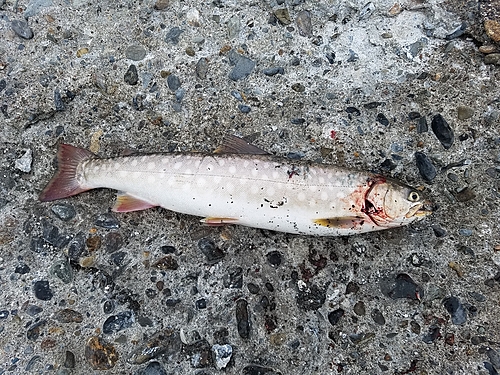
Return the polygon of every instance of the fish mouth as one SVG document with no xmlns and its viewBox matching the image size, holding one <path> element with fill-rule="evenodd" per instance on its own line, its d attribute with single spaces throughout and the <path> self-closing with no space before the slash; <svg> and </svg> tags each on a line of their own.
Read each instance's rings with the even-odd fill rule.
<svg viewBox="0 0 500 375">
<path fill-rule="evenodd" d="M 433 213 L 435 210 L 433 203 L 430 201 L 426 201 L 415 206 L 410 209 L 410 211 L 404 216 L 407 218 L 415 217 L 422 218 L 427 216 Z"/>
</svg>

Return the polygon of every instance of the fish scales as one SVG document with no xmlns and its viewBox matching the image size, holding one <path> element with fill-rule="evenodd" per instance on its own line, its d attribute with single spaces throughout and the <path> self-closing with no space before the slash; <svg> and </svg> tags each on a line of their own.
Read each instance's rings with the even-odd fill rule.
<svg viewBox="0 0 500 375">
<path fill-rule="evenodd" d="M 80 183 L 89 188 L 106 187 L 127 192 L 150 203 L 174 211 L 195 216 L 236 219 L 239 224 L 259 227 L 265 229 L 304 232 L 314 225 L 310 218 L 336 217 L 345 216 L 347 211 L 355 215 L 360 212 L 352 212 L 352 205 L 345 199 L 349 193 L 361 186 L 367 186 L 367 176 L 333 166 L 303 165 L 274 157 L 245 155 L 187 155 L 151 154 L 153 155 L 124 157 L 110 160 L 104 159 L 90 160 L 82 166 L 84 178 Z"/>
<path fill-rule="evenodd" d="M 239 224 L 264 229 L 300 234 L 323 235 L 346 235 L 384 229 L 407 224 L 430 213 L 423 209 L 423 199 L 417 191 L 403 184 L 372 173 L 356 171 L 338 166 L 291 160 L 270 155 L 179 153 L 136 155 L 105 159 L 100 159 L 85 150 L 62 144 L 58 155 L 61 166 L 59 170 L 41 194 L 40 199 L 46 201 L 58 199 L 96 188 L 108 188 L 120 190 L 114 210 L 120 212 L 132 211 L 158 206 L 181 213 L 203 217 L 203 223 L 210 225 Z"/>
</svg>

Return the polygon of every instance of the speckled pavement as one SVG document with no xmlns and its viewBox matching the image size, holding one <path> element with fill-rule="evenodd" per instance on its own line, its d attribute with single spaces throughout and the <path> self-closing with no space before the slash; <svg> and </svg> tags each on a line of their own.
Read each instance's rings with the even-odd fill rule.
<svg viewBox="0 0 500 375">
<path fill-rule="evenodd" d="M 500 211 L 500 5 L 498 1 L 300 1 L 166 1 L 0 0 L 0 374 L 242 374 L 246 375 L 353 374 L 496 374 L 500 367 Z M 291 235 L 237 226 L 205 227 L 196 218 L 156 208 L 132 213 L 111 213 L 115 192 L 104 188 L 52 203 L 40 203 L 37 197 L 54 172 L 57 145 L 64 142 L 89 149 L 105 158 L 132 152 L 213 151 L 227 134 L 235 134 L 278 156 L 336 164 L 395 177 L 425 192 L 438 208 L 432 216 L 408 227 L 357 236 L 324 238 Z"/>
</svg>

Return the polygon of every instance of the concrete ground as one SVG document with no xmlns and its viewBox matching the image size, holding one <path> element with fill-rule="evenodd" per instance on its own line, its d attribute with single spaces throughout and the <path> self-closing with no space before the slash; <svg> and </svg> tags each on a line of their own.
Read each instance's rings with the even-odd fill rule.
<svg viewBox="0 0 500 375">
<path fill-rule="evenodd" d="M 285 0 L 255 1 L 215 0 L 211 2 L 180 1 L 0 0 L 0 374 L 279 374 L 496 374 L 500 367 L 500 220 L 500 49 L 500 2 L 494 1 L 383 0 L 321 1 Z M 37 196 L 54 173 L 57 144 L 63 142 L 91 149 L 100 156 L 113 157 L 125 152 L 214 151 L 226 133 L 240 135 L 273 154 L 380 172 L 423 190 L 440 207 L 433 215 L 409 227 L 343 238 L 319 238 L 284 234 L 237 226 L 213 228 L 201 226 L 197 218 L 156 209 L 124 214 L 110 214 L 115 192 L 102 189 L 52 203 L 40 203 Z"/>
</svg>

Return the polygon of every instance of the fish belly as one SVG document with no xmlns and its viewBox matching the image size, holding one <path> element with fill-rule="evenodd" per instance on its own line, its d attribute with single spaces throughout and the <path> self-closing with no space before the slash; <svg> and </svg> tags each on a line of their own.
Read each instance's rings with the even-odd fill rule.
<svg viewBox="0 0 500 375">
<path fill-rule="evenodd" d="M 364 218 L 359 197 L 364 197 L 364 190 L 369 188 L 367 181 L 371 175 L 332 166 L 298 162 L 290 160 L 258 155 L 153 154 L 151 155 L 89 160 L 83 165 L 84 185 L 90 188 L 103 187 L 119 190 L 154 205 L 178 212 L 218 220 L 252 227 L 292 233 L 319 235 L 346 235 L 374 230 L 375 226 L 360 219 L 357 225 L 320 225 L 317 220 L 327 219 L 334 223 L 340 222 L 345 218 Z"/>
</svg>

